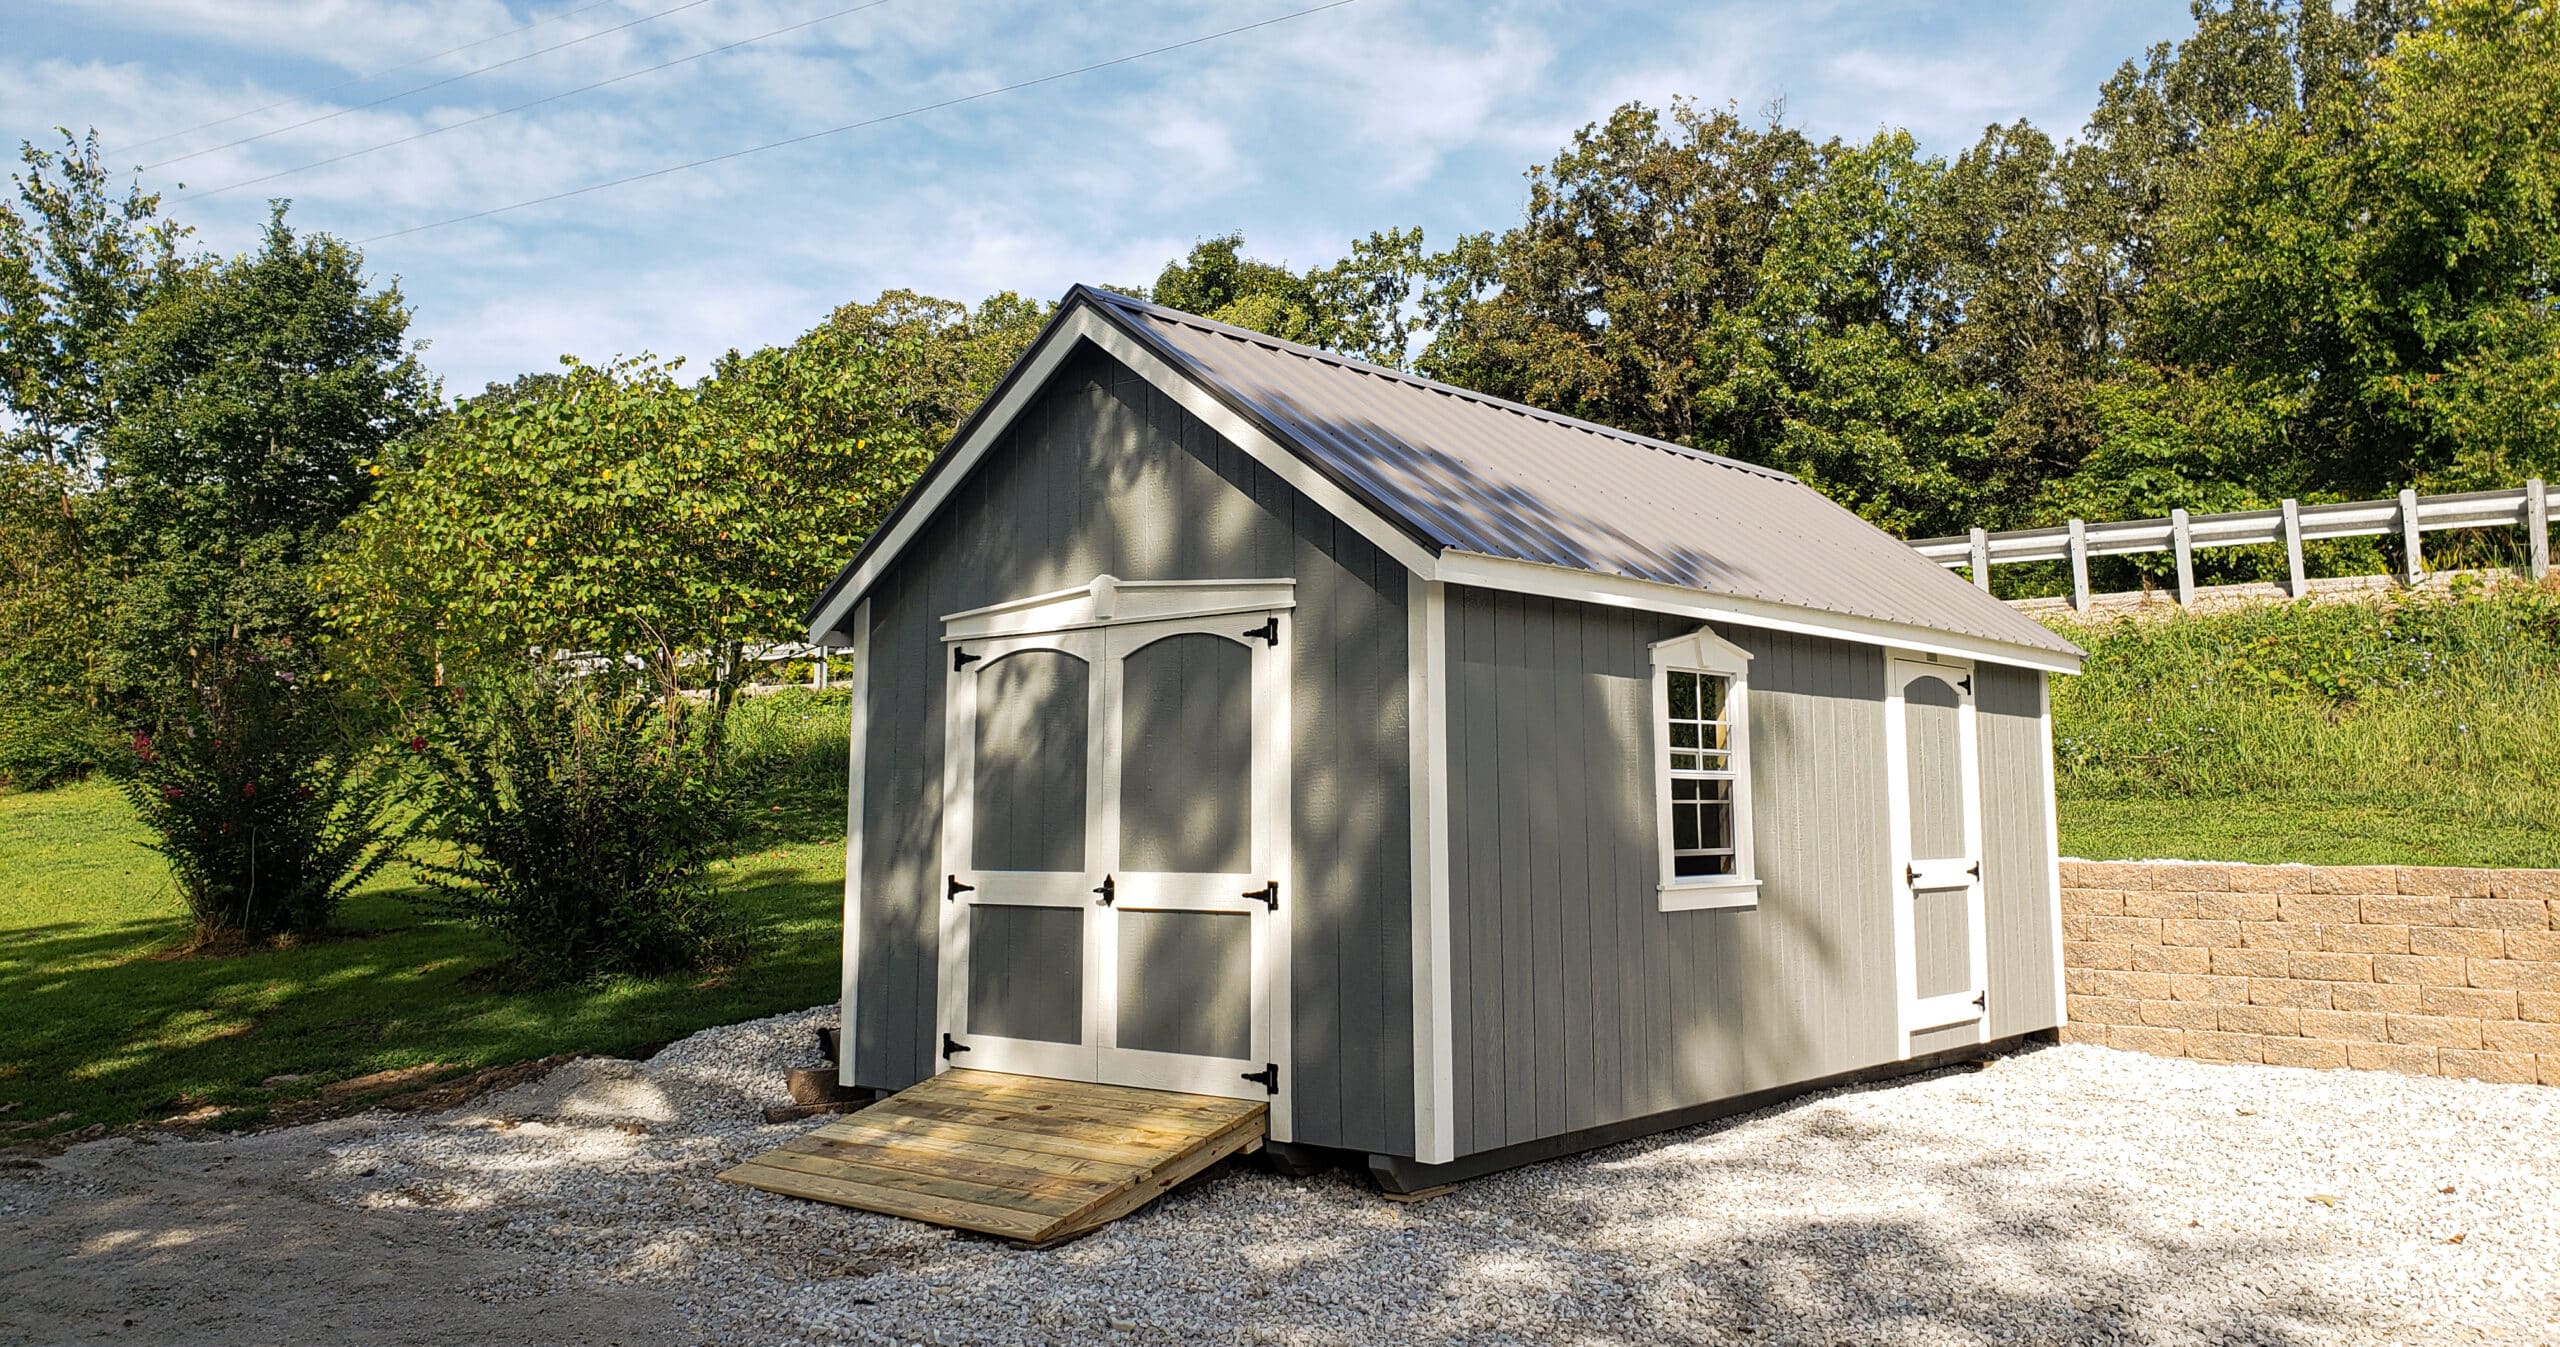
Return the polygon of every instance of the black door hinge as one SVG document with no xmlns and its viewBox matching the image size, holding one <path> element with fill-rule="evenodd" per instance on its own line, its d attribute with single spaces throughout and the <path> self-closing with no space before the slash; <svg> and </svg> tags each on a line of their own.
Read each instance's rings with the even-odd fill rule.
<svg viewBox="0 0 2560 1347">
<path fill-rule="evenodd" d="M 1973 693 L 1973 677 L 1969 674 L 1962 677 L 1958 682 L 1959 688 L 1969 696 Z"/>
<path fill-rule="evenodd" d="M 967 665 L 978 661 L 984 657 L 967 653 L 964 648 L 954 645 L 953 650 L 953 672 L 963 671 Z"/>
<path fill-rule="evenodd" d="M 1100 895 L 1100 905 L 1113 906 L 1116 899 L 1116 880 L 1107 874 L 1102 884 L 1090 891 Z"/>
<path fill-rule="evenodd" d="M 1987 1011 L 1987 988 L 1977 994 L 1972 1003 L 1979 1009 Z"/>
<path fill-rule="evenodd" d="M 967 1052 L 971 1050 L 968 1046 L 959 1043 L 947 1032 L 942 1035 L 942 1044 L 941 1057 L 947 1062 L 956 1054 Z"/>
<path fill-rule="evenodd" d="M 975 891 L 975 886 L 963 883 L 954 874 L 947 877 L 947 886 L 946 901 L 955 899 L 961 894 Z"/>
<path fill-rule="evenodd" d="M 1981 863 L 1977 860 L 1968 866 L 1968 874 L 1973 878 L 1977 880 L 1981 878 Z"/>
<path fill-rule="evenodd" d="M 1906 863 L 1906 883 L 1916 885 L 1919 879 L 1916 864 Z"/>
<path fill-rule="evenodd" d="M 1275 1061 L 1267 1064 L 1262 1070 L 1255 1072 L 1241 1073 L 1241 1079 L 1250 1082 L 1262 1084 L 1265 1088 L 1267 1094 L 1276 1095 L 1279 1089 L 1280 1070 Z"/>
<path fill-rule="evenodd" d="M 1269 647 L 1276 648 L 1279 638 L 1279 623 L 1277 615 L 1266 618 L 1266 623 L 1242 633 L 1247 639 L 1264 639 Z"/>
<path fill-rule="evenodd" d="M 1276 912 L 1279 904 L 1279 886 L 1276 880 L 1267 882 L 1263 888 L 1245 892 L 1240 896 L 1263 902 L 1268 910 Z"/>
</svg>

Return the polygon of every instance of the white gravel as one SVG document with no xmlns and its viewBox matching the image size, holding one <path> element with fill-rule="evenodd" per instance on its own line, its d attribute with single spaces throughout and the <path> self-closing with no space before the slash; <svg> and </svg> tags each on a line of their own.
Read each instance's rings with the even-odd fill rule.
<svg viewBox="0 0 2560 1347">
<path fill-rule="evenodd" d="M 614 1342 L 862 1343 L 2229 1343 L 2560 1342 L 2560 1089 L 2165 1060 L 2083 1046 L 2044 1048 L 1972 1068 L 1803 1099 L 1747 1117 L 1488 1178 L 1423 1204 L 1390 1204 L 1346 1173 L 1301 1180 L 1238 1172 L 1058 1250 L 1040 1252 L 716 1183 L 717 1170 L 814 1124 L 765 1126 L 757 1110 L 781 1099 L 780 1071 L 809 1057 L 812 1012 L 704 1032 L 643 1063 L 590 1061 L 438 1118 L 375 1116 L 209 1143 L 102 1142 L 0 1180 L 0 1244 L 19 1223 L 69 1248 L 89 1207 L 112 1201 L 139 1161 L 274 1175 L 267 1188 L 308 1193 L 315 1209 L 470 1251 L 450 1294 L 491 1309 L 615 1304 Z M 0 1295 L 62 1307 L 77 1298 L 32 1259 Z"/>
</svg>

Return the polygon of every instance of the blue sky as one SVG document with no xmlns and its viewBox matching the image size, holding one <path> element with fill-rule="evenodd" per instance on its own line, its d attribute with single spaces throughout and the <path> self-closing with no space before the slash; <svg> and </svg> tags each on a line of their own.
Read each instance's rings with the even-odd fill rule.
<svg viewBox="0 0 2560 1347">
<path fill-rule="evenodd" d="M 1052 83 L 567 200 L 366 243 L 370 267 L 401 284 L 450 393 L 553 364 L 560 353 L 685 355 L 697 373 L 721 350 L 786 342 L 840 303 L 901 286 L 968 300 L 1005 287 L 1052 299 L 1073 281 L 1142 281 L 1200 237 L 1241 229 L 1255 254 L 1301 266 L 1329 262 L 1372 228 L 1420 224 L 1433 242 L 1517 220 L 1526 170 L 1619 102 L 1687 97 L 1755 110 L 1783 98 L 1788 119 L 1824 136 L 1909 127 L 1932 152 L 1954 153 L 1988 124 L 2024 117 L 2060 136 L 2076 129 L 2118 63 L 2189 28 L 2184 0 L 2041 4 L 1639 4 L 1560 0 L 1358 0 L 1340 8 Z M 53 126 L 98 127 L 115 165 L 156 164 L 141 176 L 209 248 L 249 247 L 270 195 L 291 197 L 296 225 L 360 239 L 1015 83 L 1284 14 L 1321 0 L 977 2 L 805 0 L 11 0 L 10 40 L 0 52 L 0 135 L 51 143 Z M 811 20 L 805 28 L 390 148 L 371 147 Z M 410 62 L 408 68 L 171 139 L 153 139 Z M 215 189 L 342 155 L 341 161 L 227 192 Z M 533 28 L 430 60 L 424 58 L 531 22 Z"/>
</svg>

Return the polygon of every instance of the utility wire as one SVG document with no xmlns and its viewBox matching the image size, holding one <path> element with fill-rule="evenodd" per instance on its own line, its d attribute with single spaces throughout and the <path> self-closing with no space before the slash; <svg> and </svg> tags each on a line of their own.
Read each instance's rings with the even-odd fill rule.
<svg viewBox="0 0 2560 1347">
<path fill-rule="evenodd" d="M 310 101 L 361 83 L 449 56 L 562 19 L 603 7 L 617 0 L 593 0 L 586 4 L 558 12 L 508 30 L 467 43 L 357 76 L 325 88 L 293 96 L 173 132 L 150 138 L 122 148 L 129 152 L 296 103 Z"/>
<path fill-rule="evenodd" d="M 846 124 L 495 207 L 433 221 L 360 239 L 358 244 L 368 244 L 544 204 L 811 141 L 1054 82 L 1204 44 L 1353 4 L 1356 0 L 1331 0 L 1322 4 L 1055 73 L 953 97 Z"/>
<path fill-rule="evenodd" d="M 347 107 L 226 143 L 141 166 L 145 172 L 325 122 L 336 118 L 513 65 L 705 4 L 712 0 L 687 0 L 680 4 L 566 41 Z"/>
<path fill-rule="evenodd" d="M 886 5 L 892 0 L 870 0 L 787 26 L 575 88 L 308 163 L 208 189 L 179 194 L 181 200 L 210 197 L 322 167 L 373 152 L 402 145 L 570 97 L 824 23 L 857 12 Z"/>
</svg>

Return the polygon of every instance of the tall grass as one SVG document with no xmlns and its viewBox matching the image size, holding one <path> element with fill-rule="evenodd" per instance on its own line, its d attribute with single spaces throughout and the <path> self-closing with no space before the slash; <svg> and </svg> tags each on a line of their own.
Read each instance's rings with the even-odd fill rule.
<svg viewBox="0 0 2560 1347">
<path fill-rule="evenodd" d="M 2526 850 L 2560 857 L 2560 585 L 2352 602 L 2271 606 L 2210 615 L 2054 624 L 2091 653 L 2081 677 L 2057 680 L 2054 696 L 2058 785 L 2064 801 L 2237 801 L 2262 810 L 2275 801 L 2298 801 L 2307 815 L 2324 802 L 2352 806 L 2366 829 L 2379 813 L 2439 821 L 2448 816 L 2526 837 Z M 2521 863 L 2506 855 L 2472 863 Z"/>
</svg>

